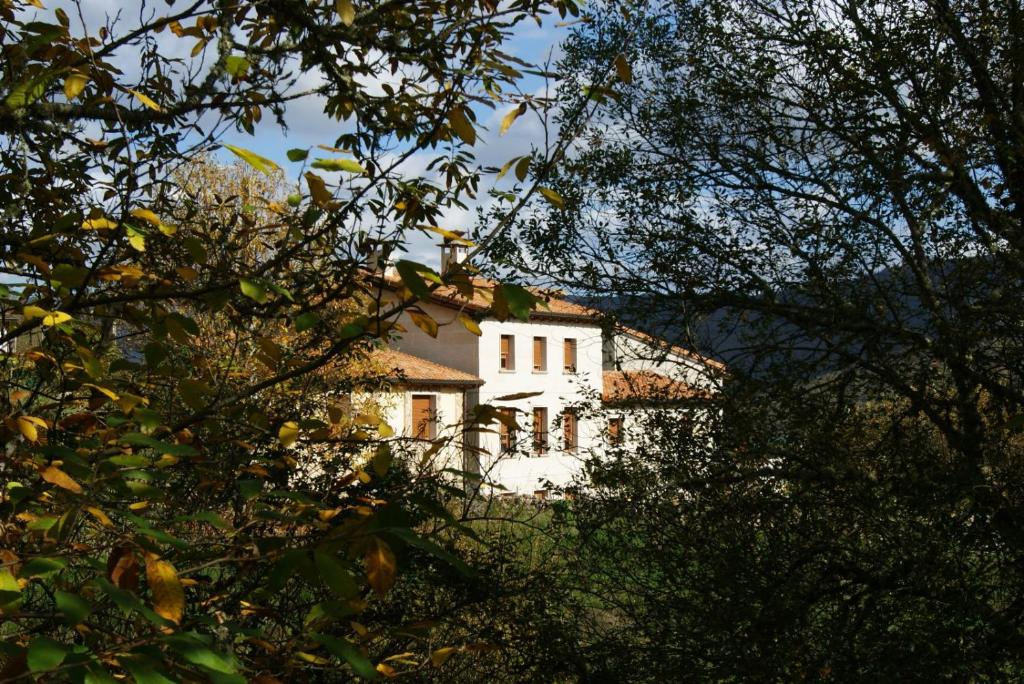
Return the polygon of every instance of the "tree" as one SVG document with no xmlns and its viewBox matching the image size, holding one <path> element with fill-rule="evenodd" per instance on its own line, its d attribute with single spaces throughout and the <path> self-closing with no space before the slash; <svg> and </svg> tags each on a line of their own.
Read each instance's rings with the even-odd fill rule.
<svg viewBox="0 0 1024 684">
<path fill-rule="evenodd" d="M 1024 479 L 1020 466 L 1022 267 L 1024 132 L 1020 117 L 1022 72 L 1019 3 L 922 1 L 906 3 L 700 0 L 597 7 L 566 46 L 564 99 L 569 110 L 582 98 L 604 100 L 603 114 L 590 123 L 556 184 L 567 204 L 549 220 L 523 224 L 520 235 L 531 246 L 523 263 L 656 332 L 721 355 L 729 363 L 731 387 L 721 395 L 723 421 L 709 450 L 671 433 L 655 432 L 644 456 L 597 465 L 606 489 L 577 503 L 592 546 L 576 545 L 581 570 L 594 567 L 607 584 L 609 628 L 590 641 L 595 660 L 639 680 L 692 671 L 697 679 L 793 678 L 998 679 L 1020 677 Z M 620 85 L 612 90 L 589 88 L 621 53 Z"/>
<path fill-rule="evenodd" d="M 386 340 L 401 309 L 449 278 L 473 295 L 465 272 L 439 273 L 407 261 L 400 301 L 384 305 L 368 268 L 374 252 L 399 250 L 417 230 L 447 232 L 435 225 L 443 209 L 473 199 L 486 175 L 471 153 L 480 127 L 474 111 L 500 103 L 520 111 L 546 103 L 516 94 L 525 66 L 500 50 L 517 21 L 577 11 L 571 2 L 373 2 L 141 2 L 133 12 L 95 21 L 86 2 L 48 11 L 36 0 L 0 3 L 3 61 L 0 112 L 0 255 L 4 277 L 0 290 L 0 344 L 19 343 L 3 357 L 3 540 L 0 605 L 4 620 L 1 681 L 41 678 L 110 682 L 115 675 L 152 683 L 173 680 L 272 681 L 377 678 L 407 667 L 380 650 L 399 625 L 358 620 L 375 597 L 387 593 L 416 548 L 468 572 L 444 547 L 462 527 L 444 508 L 445 489 L 408 476 L 388 426 L 370 416 L 351 414 L 328 400 L 359 379 L 344 375 L 361 349 Z M 292 103 L 316 101 L 339 130 L 318 149 L 288 149 L 289 168 L 223 138 L 286 124 Z M 219 146 L 262 175 L 243 174 L 218 197 L 197 174 L 196 160 Z M 292 477 L 298 460 L 313 449 L 330 456 L 331 475 L 306 483 Z M 430 641 L 413 633 L 404 640 L 405 661 L 426 659 Z M 408 174 L 404 163 L 417 154 L 429 155 L 439 177 Z M 423 538 L 420 523 L 441 517 L 447 521 L 445 534 Z M 537 175 L 520 188 L 528 198 L 549 167 L 538 159 Z M 320 79 L 304 90 L 307 73 Z"/>
</svg>

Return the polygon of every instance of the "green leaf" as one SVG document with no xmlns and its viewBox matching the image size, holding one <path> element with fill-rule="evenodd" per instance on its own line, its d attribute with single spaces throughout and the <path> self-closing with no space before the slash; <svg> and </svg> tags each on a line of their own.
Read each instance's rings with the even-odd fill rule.
<svg viewBox="0 0 1024 684">
<path fill-rule="evenodd" d="M 237 666 L 225 656 L 215 651 L 205 644 L 197 635 L 190 633 L 183 633 L 168 637 L 164 640 L 177 652 L 183 656 L 188 662 L 214 672 L 226 674 L 237 674 Z"/>
<path fill-rule="evenodd" d="M 523 287 L 516 285 L 507 284 L 499 285 L 495 290 L 495 297 L 496 301 L 500 299 L 505 305 L 510 313 L 521 320 L 526 321 L 529 319 L 530 313 L 535 306 L 539 299 Z"/>
<path fill-rule="evenodd" d="M 318 159 L 311 163 L 312 167 L 328 171 L 338 171 L 359 174 L 366 174 L 366 169 L 354 160 L 338 158 L 339 159 Z"/>
<path fill-rule="evenodd" d="M 317 549 L 314 553 L 314 561 L 323 583 L 335 594 L 341 598 L 348 599 L 356 596 L 359 592 L 359 588 L 354 578 L 347 567 L 338 560 L 336 556 L 325 550 Z"/>
<path fill-rule="evenodd" d="M 294 148 L 288 150 L 286 154 L 289 160 L 293 162 L 299 162 L 303 161 L 308 157 L 309 149 Z"/>
<path fill-rule="evenodd" d="M 15 608 L 20 604 L 21 598 L 21 591 L 17 579 L 7 570 L 0 570 L 0 609 L 10 609 Z"/>
<path fill-rule="evenodd" d="M 5 99 L 5 104 L 12 109 L 16 109 L 23 108 L 33 103 L 42 97 L 45 92 L 48 85 L 53 81 L 56 76 L 56 72 L 48 71 L 26 81 L 14 87 Z"/>
<path fill-rule="evenodd" d="M 271 175 L 275 171 L 281 170 L 274 162 L 249 150 L 228 144 L 223 144 L 224 147 L 239 157 L 248 164 L 267 175 Z"/>
<path fill-rule="evenodd" d="M 246 296 L 261 304 L 266 303 L 267 299 L 267 289 L 258 283 L 247 279 L 240 279 L 239 283 L 242 293 Z"/>
<path fill-rule="evenodd" d="M 141 433 L 127 433 L 121 437 L 121 442 L 131 445 L 149 447 L 162 454 L 166 453 L 177 456 L 192 456 L 198 453 L 196 449 L 190 445 L 165 442 Z M 182 383 L 190 382 L 182 379 Z"/>
<path fill-rule="evenodd" d="M 319 316 L 314 312 L 304 312 L 296 317 L 294 322 L 295 328 L 297 332 L 303 332 L 314 327 L 320 320 Z"/>
<path fill-rule="evenodd" d="M 401 278 L 403 283 L 413 295 L 419 299 L 426 299 L 430 297 L 430 292 L 425 280 L 420 273 L 425 271 L 434 276 L 432 280 L 438 277 L 427 267 L 418 263 L 404 260 L 400 260 L 395 265 L 396 270 Z"/>
<path fill-rule="evenodd" d="M 249 69 L 250 65 L 249 61 L 245 57 L 233 55 L 229 55 L 225 61 L 225 67 L 228 74 L 234 77 L 241 77 L 245 76 Z"/>
<path fill-rule="evenodd" d="M 67 655 L 69 650 L 67 646 L 50 638 L 41 636 L 33 639 L 29 645 L 27 655 L 27 663 L 30 671 L 35 674 L 51 671 L 59 667 Z"/>
<path fill-rule="evenodd" d="M 178 382 L 178 392 L 187 405 L 195 410 L 199 410 L 205 406 L 205 395 L 209 394 L 209 387 L 204 383 L 195 379 L 185 378 Z"/>
<path fill-rule="evenodd" d="M 313 634 L 312 637 L 327 649 L 331 654 L 348 663 L 356 674 L 366 679 L 376 681 L 381 676 L 373 664 L 356 645 L 345 639 L 339 639 L 331 636 L 320 634 Z"/>
<path fill-rule="evenodd" d="M 188 237 L 183 240 L 183 244 L 188 252 L 194 263 L 202 265 L 206 263 L 208 256 L 204 245 L 197 237 Z"/>
<path fill-rule="evenodd" d="M 144 661 L 140 659 L 123 657 L 118 657 L 118 663 L 127 670 L 134 680 L 136 684 L 176 684 L 157 672 L 153 665 L 151 665 L 148 658 Z"/>
<path fill-rule="evenodd" d="M 521 158 L 520 161 L 516 164 L 514 172 L 516 177 L 520 182 L 524 181 L 527 176 L 532 158 L 532 156 L 528 155 Z"/>
<path fill-rule="evenodd" d="M 90 613 L 92 609 L 90 604 L 84 599 L 78 595 L 58 590 L 54 594 L 56 604 L 58 609 L 63 613 L 65 618 L 69 624 L 74 625 L 82 622 Z"/>
<path fill-rule="evenodd" d="M 67 563 L 64 559 L 57 557 L 36 557 L 26 562 L 19 571 L 19 577 L 25 578 L 38 577 L 43 577 L 61 571 L 66 567 Z"/>
</svg>

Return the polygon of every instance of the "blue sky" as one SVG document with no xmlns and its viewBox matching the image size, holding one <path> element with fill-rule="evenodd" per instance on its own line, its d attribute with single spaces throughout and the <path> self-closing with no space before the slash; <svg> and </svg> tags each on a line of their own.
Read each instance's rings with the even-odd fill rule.
<svg viewBox="0 0 1024 684">
<path fill-rule="evenodd" d="M 267 116 L 252 136 L 233 130 L 227 132 L 222 141 L 252 150 L 277 162 L 291 180 L 295 179 L 300 166 L 287 160 L 286 151 L 290 148 L 332 144 L 347 125 L 322 115 L 322 102 L 310 98 L 290 104 L 287 117 L 288 130 L 283 130 Z M 535 145 L 544 145 L 543 124 L 534 116 L 522 116 L 503 137 L 498 134 L 499 123 L 510 107 L 500 106 L 497 110 L 477 108 L 478 138 L 474 151 L 480 164 L 500 166 L 512 157 L 526 153 Z M 160 15 L 168 10 L 165 2 L 149 0 L 83 0 L 79 6 L 65 0 L 44 1 L 46 8 L 38 11 L 38 19 L 52 22 L 53 11 L 60 6 L 70 15 L 72 34 L 81 35 L 83 23 L 92 36 L 111 18 L 120 14 L 116 33 L 122 34 L 137 26 L 141 7 Z M 569 30 L 556 15 L 544 17 L 541 27 L 531 20 L 523 22 L 502 49 L 506 52 L 531 63 L 544 63 L 550 58 L 555 62 L 560 54 L 559 47 Z M 488 201 L 487 190 L 494 182 L 486 177 L 481 184 L 480 201 L 468 210 L 452 210 L 438 223 L 450 230 L 469 230 L 476 220 L 475 209 Z M 432 244 L 437 240 L 416 234 L 409 248 L 409 257 L 436 265 L 440 251 Z M 188 61 L 192 42 L 177 39 L 166 32 L 158 36 L 165 54 L 172 54 Z M 132 73 L 138 66 L 137 57 L 126 49 L 111 61 L 125 72 L 121 81 L 131 85 Z M 436 155 L 428 152 L 411 159 L 403 170 L 408 174 L 425 173 L 426 164 Z M 527 75 L 521 82 L 521 90 L 535 94 L 543 92 L 546 86 L 542 78 Z M 317 74 L 306 74 L 302 76 L 310 84 L 316 84 Z M 223 149 L 218 155 L 225 161 L 234 160 L 232 155 Z M 510 174 L 499 184 L 505 189 L 511 185 Z M 554 82 L 546 85 L 554 89 Z"/>
</svg>

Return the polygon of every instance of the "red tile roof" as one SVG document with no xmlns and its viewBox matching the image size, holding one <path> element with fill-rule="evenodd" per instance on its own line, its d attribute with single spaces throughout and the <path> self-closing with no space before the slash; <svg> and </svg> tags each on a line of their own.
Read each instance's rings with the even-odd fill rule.
<svg viewBox="0 0 1024 684">
<path fill-rule="evenodd" d="M 603 315 L 600 311 L 568 301 L 559 292 L 532 287 L 526 287 L 533 294 L 541 298 L 542 302 L 531 314 L 530 318 L 536 320 L 570 320 L 596 325 L 600 324 Z M 489 309 L 493 303 L 494 290 L 497 285 L 494 281 L 481 278 L 469 278 L 469 282 L 473 285 L 472 297 L 468 298 L 461 294 L 455 285 L 446 285 L 439 287 L 431 293 L 430 302 L 453 308 L 479 312 Z M 401 280 L 396 276 L 386 276 L 385 281 L 390 287 L 395 288 L 401 286 Z"/>
<path fill-rule="evenodd" d="M 476 386 L 483 384 L 483 380 L 477 376 L 406 353 L 391 349 L 374 350 L 372 357 L 384 370 L 385 376 L 393 383 L 407 385 L 439 385 Z"/>
<path fill-rule="evenodd" d="M 606 403 L 623 403 L 644 401 L 661 402 L 669 402 L 710 396 L 708 392 L 652 371 L 604 371 L 602 399 Z"/>
</svg>

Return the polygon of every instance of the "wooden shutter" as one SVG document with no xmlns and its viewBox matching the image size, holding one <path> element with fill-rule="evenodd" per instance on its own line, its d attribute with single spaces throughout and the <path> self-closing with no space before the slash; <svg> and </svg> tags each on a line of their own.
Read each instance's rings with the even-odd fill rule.
<svg viewBox="0 0 1024 684">
<path fill-rule="evenodd" d="M 413 432 L 414 436 L 419 439 L 433 439 L 435 436 L 435 412 L 434 397 L 431 395 L 413 395 L 412 400 L 412 410 Z"/>
<path fill-rule="evenodd" d="M 564 359 L 563 364 L 564 370 L 575 373 L 577 360 L 576 357 L 576 340 L 572 338 L 566 338 L 564 341 Z"/>
<path fill-rule="evenodd" d="M 546 370 L 546 361 L 545 357 L 546 349 L 546 339 L 542 337 L 533 337 L 533 369 L 536 371 L 542 371 Z"/>
<path fill-rule="evenodd" d="M 533 409 L 533 432 L 534 450 L 539 454 L 546 453 L 548 444 L 548 414 L 546 408 L 537 407 Z"/>
<path fill-rule="evenodd" d="M 577 417 L 575 411 L 571 409 L 566 409 L 563 413 L 564 442 L 566 451 L 575 452 L 578 445 L 577 422 Z"/>
<path fill-rule="evenodd" d="M 499 421 L 499 430 L 500 444 L 502 453 L 508 453 L 514 451 L 515 447 L 515 429 L 509 424 L 503 421 Z M 497 409 L 504 415 L 514 420 L 515 414 L 514 409 L 507 407 L 502 407 Z M 508 423 L 512 423 L 511 419 Z"/>
<path fill-rule="evenodd" d="M 510 370 L 513 368 L 512 349 L 512 337 L 508 335 L 502 335 L 500 338 L 500 368 L 503 370 Z"/>
</svg>

